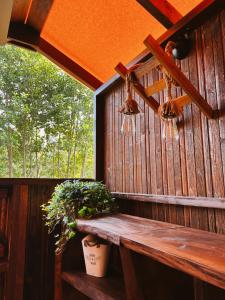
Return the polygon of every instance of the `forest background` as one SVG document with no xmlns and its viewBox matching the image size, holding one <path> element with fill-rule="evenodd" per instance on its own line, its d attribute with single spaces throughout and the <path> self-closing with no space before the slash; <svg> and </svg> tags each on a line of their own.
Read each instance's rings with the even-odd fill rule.
<svg viewBox="0 0 225 300">
<path fill-rule="evenodd" d="M 40 54 L 8 45 L 0 48 L 0 177 L 28 177 L 67 178 L 74 177 L 93 178 L 93 92 L 66 74 Z"/>
</svg>

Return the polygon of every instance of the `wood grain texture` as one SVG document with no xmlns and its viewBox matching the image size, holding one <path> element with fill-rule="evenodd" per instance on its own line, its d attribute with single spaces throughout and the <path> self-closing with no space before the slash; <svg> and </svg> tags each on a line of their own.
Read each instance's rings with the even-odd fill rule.
<svg viewBox="0 0 225 300">
<path fill-rule="evenodd" d="M 121 214 L 107 216 L 92 220 L 78 220 L 78 229 L 83 232 L 94 234 L 107 240 L 125 247 L 136 252 L 150 257 L 162 263 L 191 275 L 221 288 L 225 289 L 225 264 L 224 260 L 225 242 L 225 236 L 184 227 L 168 223 L 144 219 Z"/>
<path fill-rule="evenodd" d="M 85 272 L 75 271 L 69 272 L 62 272 L 62 279 L 68 283 L 76 289 L 85 295 L 90 299 L 97 300 L 125 300 L 125 293 L 123 284 L 120 278 L 111 276 L 107 276 L 106 278 L 99 278 L 87 275 Z"/>
<path fill-rule="evenodd" d="M 13 299 L 23 300 L 24 294 L 24 281 L 25 259 L 26 232 L 28 209 L 28 185 L 15 185 L 12 190 L 12 196 L 10 200 L 9 219 L 9 243 L 8 264 L 8 268 L 6 276 L 6 299 L 15 300 Z"/>
<path fill-rule="evenodd" d="M 138 278 L 133 257 L 133 253 L 129 250 L 123 247 L 120 247 L 120 254 L 122 265 L 124 277 L 126 292 L 126 299 L 129 300 L 134 300 L 138 299 L 143 300 L 144 298 L 140 285 L 138 281 Z"/>
<path fill-rule="evenodd" d="M 144 113 L 136 117 L 137 133 L 131 138 L 122 136 L 117 130 L 115 134 L 114 128 L 118 113 L 116 109 L 125 99 L 125 93 L 117 93 L 118 89 L 124 90 L 124 84 L 118 84 L 110 90 L 106 90 L 104 98 L 105 106 L 105 130 L 107 134 L 104 141 L 105 153 L 110 153 L 111 157 L 117 157 L 117 149 L 120 148 L 120 159 L 113 161 L 108 156 L 104 177 L 105 182 L 111 191 L 143 193 L 143 189 L 147 190 L 147 194 L 158 194 L 199 197 L 219 197 L 224 198 L 225 192 L 225 179 L 224 152 L 225 129 L 224 116 L 214 120 L 209 120 L 203 115 L 195 104 L 185 106 L 183 115 L 178 122 L 179 134 L 180 138 L 178 142 L 165 142 L 161 141 L 162 129 L 162 123 L 147 105 L 143 102 L 136 92 L 134 98 L 144 107 Z M 193 48 L 189 56 L 176 64 L 202 96 L 214 108 L 223 110 L 225 105 L 224 90 L 225 83 L 224 74 L 225 57 L 223 51 L 225 44 L 225 15 L 223 11 L 209 19 L 206 23 L 194 31 L 189 33 L 193 43 Z M 158 73 L 149 61 L 150 69 L 140 65 L 140 72 L 138 76 L 139 67 L 135 71 L 142 85 L 146 88 L 162 78 L 162 74 Z M 159 104 L 165 102 L 165 92 L 161 90 L 158 94 L 153 95 Z M 173 88 L 172 93 L 175 98 L 185 95 L 181 88 Z M 114 182 L 114 178 L 119 178 L 112 186 L 111 182 Z M 120 170 L 119 176 L 114 170 Z M 131 158 L 128 158 L 128 152 Z"/>
</svg>

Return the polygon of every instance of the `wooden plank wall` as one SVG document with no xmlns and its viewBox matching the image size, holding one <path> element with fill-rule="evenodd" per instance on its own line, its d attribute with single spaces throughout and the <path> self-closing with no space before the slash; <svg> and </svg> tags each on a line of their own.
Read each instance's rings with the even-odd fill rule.
<svg viewBox="0 0 225 300">
<path fill-rule="evenodd" d="M 136 94 L 135 97 L 144 113 L 136 117 L 136 135 L 132 137 L 124 137 L 120 132 L 122 121 L 122 116 L 118 111 L 125 98 L 125 84 L 119 83 L 106 92 L 104 98 L 105 114 L 104 123 L 105 127 L 104 138 L 104 179 L 109 189 L 116 194 L 120 208 L 122 212 L 143 217 L 182 225 L 225 235 L 225 211 L 222 203 L 225 199 L 225 115 L 215 120 L 209 120 L 201 114 L 195 104 L 185 107 L 183 117 L 179 123 L 179 142 L 167 143 L 161 140 L 162 124 L 159 118 L 153 112 Z M 214 16 L 203 25 L 190 34 L 195 44 L 188 58 L 176 63 L 214 109 L 225 112 L 225 10 Z M 194 299 L 202 300 L 225 299 L 224 291 L 194 278 Z M 163 76 L 155 70 L 144 72 L 140 82 L 146 87 Z M 162 203 L 157 203 L 153 200 L 149 201 L 149 195 L 171 195 L 174 201 L 167 202 L 168 198 Z M 221 201 L 221 206 L 211 207 L 201 201 L 200 197 L 207 197 L 212 202 Z M 153 97 L 162 104 L 165 100 L 165 94 L 161 92 Z M 174 98 L 183 94 L 182 89 L 173 89 Z M 149 278 L 150 268 L 146 267 L 142 277 Z M 198 205 L 191 205 L 188 197 L 192 198 Z M 143 257 L 144 265 L 148 266 L 149 260 Z M 148 290 L 148 281 L 145 288 Z M 172 202 L 181 204 L 169 204 Z"/>
<path fill-rule="evenodd" d="M 54 183 L 48 184 L 42 184 L 40 180 L 40 184 L 29 184 L 29 207 L 27 223 L 26 257 L 25 264 L 25 275 L 24 296 L 24 300 L 30 300 L 28 299 L 39 300 L 39 299 L 46 300 L 52 300 L 54 297 L 54 248 L 54 237 L 48 235 L 46 226 L 44 224 L 43 215 L 40 206 L 49 200 L 55 185 Z"/>
<path fill-rule="evenodd" d="M 13 229 L 16 231 L 12 239 L 13 246 L 12 247 L 13 254 L 11 259 L 15 260 L 19 255 L 22 266 L 20 267 L 24 269 L 24 279 L 23 299 L 26 300 L 53 300 L 54 298 L 54 241 L 54 237 L 48 235 L 46 225 L 45 227 L 41 208 L 41 204 L 45 203 L 49 200 L 55 186 L 64 180 L 26 179 L 0 179 L 0 231 L 7 240 L 8 227 L 6 222 L 9 213 L 11 214 L 9 219 L 14 220 L 16 228 Z M 20 219 L 15 221 L 15 208 L 12 215 L 11 206 L 8 212 L 7 208 L 7 202 L 3 192 L 8 190 L 11 191 L 8 202 L 13 202 L 16 206 L 17 215 L 19 210 L 25 214 L 25 209 L 20 201 L 21 193 L 25 191 L 28 193 L 28 208 L 27 217 L 24 218 L 20 213 Z M 25 263 L 22 259 L 20 245 L 21 234 L 24 235 L 24 228 L 21 232 L 19 226 L 25 223 L 26 230 L 26 243 Z M 18 289 L 15 289 L 15 279 L 8 278 L 8 284 L 12 292 L 17 294 L 10 294 L 9 299 L 18 299 Z M 4 277 L 0 274 L 0 299 L 5 299 L 3 294 Z M 18 284 L 23 281 L 22 279 L 23 275 L 20 274 Z M 12 267 L 18 267 L 18 264 L 12 264 Z M 16 274 L 15 269 L 13 273 L 11 274 Z"/>
<path fill-rule="evenodd" d="M 210 197 L 213 202 L 215 197 L 225 198 L 225 116 L 215 120 L 208 120 L 194 104 L 185 107 L 183 117 L 179 123 L 179 142 L 165 142 L 161 140 L 162 124 L 157 115 L 135 94 L 135 98 L 144 112 L 136 117 L 136 135 L 132 137 L 124 137 L 120 132 L 122 121 L 122 116 L 118 111 L 125 98 L 125 85 L 120 83 L 105 93 L 105 155 L 104 159 L 105 165 L 104 179 L 111 192 L 123 193 L 186 196 L 199 197 Z M 214 109 L 225 111 L 225 10 L 213 17 L 191 34 L 194 44 L 193 50 L 187 58 L 176 63 Z M 188 206 L 183 203 L 181 205 L 153 203 L 135 200 L 135 194 L 130 200 L 128 195 L 126 200 L 123 196 L 119 201 L 122 212 L 209 231 L 225 234 L 225 209 Z M 163 76 L 154 69 L 142 75 L 141 83 L 146 87 Z M 165 101 L 164 92 L 153 95 L 161 104 Z M 182 95 L 182 90 L 173 88 L 173 97 Z"/>
<path fill-rule="evenodd" d="M 184 117 L 179 121 L 180 142 L 164 143 L 161 138 L 162 123 L 158 117 L 136 94 L 136 98 L 144 112 L 136 117 L 136 127 L 137 131 L 135 137 L 123 137 L 120 132 L 122 116 L 118 111 L 125 97 L 124 83 L 107 92 L 105 99 L 105 181 L 111 191 L 132 193 L 205 196 L 225 197 L 225 117 L 210 121 L 200 113 L 198 108 L 194 104 L 184 107 Z M 184 73 L 199 90 L 214 109 L 225 109 L 225 12 L 223 11 L 191 34 L 194 41 L 194 48 L 189 57 L 177 63 Z M 141 77 L 142 83 L 146 86 L 163 77 L 155 69 Z M 161 104 L 164 100 L 164 92 L 153 95 Z M 179 88 L 173 90 L 173 97 L 181 95 L 183 91 Z"/>
</svg>

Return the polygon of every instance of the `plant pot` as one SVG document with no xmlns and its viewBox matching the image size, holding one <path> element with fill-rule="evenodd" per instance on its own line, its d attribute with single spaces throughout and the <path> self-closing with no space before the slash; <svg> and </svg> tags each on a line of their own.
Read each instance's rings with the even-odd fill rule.
<svg viewBox="0 0 225 300">
<path fill-rule="evenodd" d="M 101 240 L 101 241 L 92 235 L 88 235 L 82 240 L 82 244 L 85 262 L 86 272 L 89 276 L 90 275 L 97 277 L 104 277 L 106 273 L 107 269 L 109 255 L 110 249 L 110 245 L 105 242 Z"/>
</svg>

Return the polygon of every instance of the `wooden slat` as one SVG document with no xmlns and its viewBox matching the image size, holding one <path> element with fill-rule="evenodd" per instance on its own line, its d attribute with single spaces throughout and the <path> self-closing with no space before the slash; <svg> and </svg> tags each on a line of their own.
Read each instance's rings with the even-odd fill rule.
<svg viewBox="0 0 225 300">
<path fill-rule="evenodd" d="M 187 95 L 183 95 L 178 97 L 174 99 L 173 98 L 173 102 L 177 103 L 175 104 L 179 106 L 184 106 L 191 103 L 191 100 L 189 96 Z"/>
<path fill-rule="evenodd" d="M 9 265 L 7 277 L 7 282 L 6 299 L 15 299 L 22 300 L 23 298 L 24 279 L 25 261 L 25 254 L 26 232 L 27 219 L 28 207 L 28 185 L 18 185 L 13 187 L 12 205 L 9 212 L 9 219 L 14 220 L 11 223 L 10 234 Z"/>
<path fill-rule="evenodd" d="M 180 70 L 175 64 L 162 49 L 155 39 L 150 35 L 149 35 L 147 39 L 145 41 L 146 46 L 150 49 L 153 54 L 167 70 L 189 96 L 192 100 L 199 108 L 208 118 L 213 118 L 213 111 L 211 107 L 203 98 L 195 88 Z"/>
<path fill-rule="evenodd" d="M 182 17 L 182 15 L 177 11 L 175 7 L 170 4 L 167 0 L 160 1 L 156 0 L 137 0 L 149 13 L 163 25 L 167 28 L 169 28 L 174 24 L 179 21 Z"/>
<path fill-rule="evenodd" d="M 135 90 L 142 99 L 156 112 L 157 112 L 159 105 L 156 100 L 152 97 L 147 97 L 145 94 L 145 92 L 143 87 L 139 82 L 135 83 L 134 88 Z M 124 80 L 128 71 L 126 67 L 121 63 L 119 63 L 115 68 L 115 69 L 120 75 Z"/>
<path fill-rule="evenodd" d="M 146 88 L 145 89 L 145 93 L 147 96 L 147 97 L 151 96 L 156 93 L 157 93 L 166 87 L 165 80 L 163 79 L 156 81 L 152 84 L 154 85 L 149 86 Z"/>
<path fill-rule="evenodd" d="M 158 60 L 153 57 L 150 58 L 150 59 L 143 63 L 139 65 L 139 67 L 134 70 L 134 72 L 136 76 L 137 79 L 141 79 L 143 76 L 144 75 L 148 73 L 153 69 L 157 67 L 160 63 L 159 64 Z"/>
</svg>

